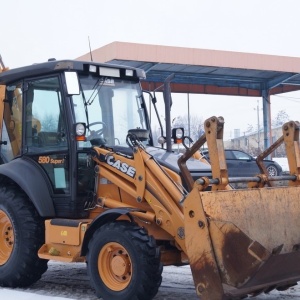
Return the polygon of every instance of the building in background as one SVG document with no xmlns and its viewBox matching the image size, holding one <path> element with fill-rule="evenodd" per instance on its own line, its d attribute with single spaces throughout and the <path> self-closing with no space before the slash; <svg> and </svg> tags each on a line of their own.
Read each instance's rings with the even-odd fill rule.
<svg viewBox="0 0 300 300">
<path fill-rule="evenodd" d="M 248 153 L 253 156 L 259 155 L 265 149 L 263 148 L 264 142 L 264 133 L 262 127 L 258 133 L 258 131 L 249 133 L 245 133 L 242 135 L 235 134 L 233 139 L 224 142 L 224 147 L 230 149 L 237 149 L 242 150 Z M 272 127 L 272 144 L 282 136 L 282 126 Z M 277 148 L 273 153 L 272 157 L 285 157 L 286 155 L 285 149 L 283 144 Z M 235 130 L 235 133 L 239 133 L 239 130 Z"/>
</svg>

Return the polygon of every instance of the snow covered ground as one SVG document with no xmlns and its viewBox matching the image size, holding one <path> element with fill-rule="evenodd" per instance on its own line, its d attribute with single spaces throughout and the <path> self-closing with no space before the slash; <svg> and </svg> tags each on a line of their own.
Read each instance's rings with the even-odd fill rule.
<svg viewBox="0 0 300 300">
<path fill-rule="evenodd" d="M 71 298 L 67 298 L 48 296 L 43 296 L 39 294 L 36 294 L 24 291 L 19 291 L 8 289 L 0 289 L 0 295 L 1 299 L 6 300 L 6 299 L 17 300 L 62 300 L 70 299 Z"/>
<path fill-rule="evenodd" d="M 50 261 L 48 270 L 43 276 L 41 280 L 29 288 L 25 289 L 14 289 L 0 288 L 0 300 L 66 300 L 70 299 L 77 300 L 99 300 L 95 295 L 93 290 L 90 286 L 86 270 L 85 264 L 66 264 Z M 188 266 L 182 267 L 169 266 L 164 268 L 162 285 L 157 295 L 153 300 L 199 300 L 196 295 L 190 270 Z M 297 286 L 283 292 L 273 291 L 267 295 L 263 294 L 251 299 L 260 300 L 284 300 L 282 299 L 292 300 L 300 299 L 300 287 Z"/>
</svg>

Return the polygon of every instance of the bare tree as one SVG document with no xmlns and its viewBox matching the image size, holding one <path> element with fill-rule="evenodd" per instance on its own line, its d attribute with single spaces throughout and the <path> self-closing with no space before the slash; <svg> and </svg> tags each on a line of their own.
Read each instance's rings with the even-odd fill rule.
<svg viewBox="0 0 300 300">
<path fill-rule="evenodd" d="M 56 131 L 57 129 L 57 123 L 58 125 L 57 117 L 55 115 L 51 114 L 45 114 L 42 120 L 42 130 L 45 131 Z"/>
<path fill-rule="evenodd" d="M 254 131 L 254 128 L 252 124 L 247 124 L 247 130 L 244 132 L 249 133 L 250 133 Z"/>
<path fill-rule="evenodd" d="M 277 127 L 282 125 L 290 119 L 288 114 L 287 114 L 285 110 L 280 110 L 272 121 L 272 126 Z"/>
</svg>

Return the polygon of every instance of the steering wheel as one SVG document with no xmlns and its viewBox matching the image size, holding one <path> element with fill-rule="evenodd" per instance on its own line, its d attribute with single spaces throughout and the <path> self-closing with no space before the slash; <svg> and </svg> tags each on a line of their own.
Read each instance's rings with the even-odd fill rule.
<svg viewBox="0 0 300 300">
<path fill-rule="evenodd" d="M 90 136 L 88 137 L 88 141 L 89 140 L 99 137 L 104 133 L 107 128 L 107 126 L 104 122 L 98 121 L 99 122 L 94 122 L 89 124 L 89 128 L 88 128 L 90 132 Z M 91 129 L 92 126 L 96 126 L 94 125 L 102 125 L 102 128 L 99 129 L 94 131 L 92 130 Z"/>
</svg>

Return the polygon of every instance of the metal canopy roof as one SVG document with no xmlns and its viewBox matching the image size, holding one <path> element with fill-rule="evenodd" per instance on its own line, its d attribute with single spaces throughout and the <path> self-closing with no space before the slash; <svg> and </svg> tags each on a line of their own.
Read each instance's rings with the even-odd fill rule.
<svg viewBox="0 0 300 300">
<path fill-rule="evenodd" d="M 92 55 L 94 61 L 105 62 L 142 68 L 146 71 L 147 78 L 142 84 L 143 88 L 150 91 L 159 90 L 165 80 L 172 74 L 174 75 L 170 84 L 171 92 L 230 95 L 263 97 L 264 138 L 265 150 L 270 144 L 271 136 L 270 104 L 269 95 L 293 91 L 300 89 L 300 58 L 259 54 L 223 51 L 189 48 L 118 42 L 114 42 L 105 46 L 79 57 L 80 60 L 90 60 Z"/>
<path fill-rule="evenodd" d="M 171 92 L 196 93 L 250 96 L 261 96 L 263 91 L 268 91 L 268 94 L 274 94 L 296 90 L 300 89 L 300 58 L 257 54 L 223 51 L 187 48 L 163 46 L 118 42 L 114 42 L 98 49 L 92 52 L 93 60 L 99 62 L 106 62 L 121 65 L 125 65 L 145 69 L 147 77 L 142 86 L 149 90 L 153 90 L 159 87 L 169 75 L 174 74 L 174 77 L 171 82 Z M 90 60 L 90 54 L 88 53 L 77 59 Z"/>
</svg>

